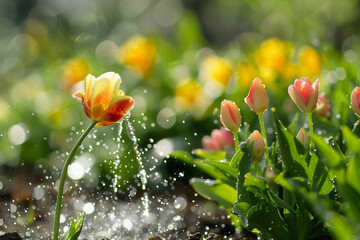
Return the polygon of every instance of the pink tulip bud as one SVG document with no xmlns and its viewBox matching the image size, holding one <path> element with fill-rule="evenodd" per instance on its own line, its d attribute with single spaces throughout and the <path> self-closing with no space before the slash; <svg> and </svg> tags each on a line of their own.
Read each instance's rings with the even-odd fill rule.
<svg viewBox="0 0 360 240">
<path fill-rule="evenodd" d="M 352 92 L 351 97 L 351 105 L 354 112 L 359 116 L 360 116 L 360 87 L 356 87 Z"/>
<path fill-rule="evenodd" d="M 307 151 L 310 147 L 310 141 L 308 136 L 304 128 L 301 128 L 296 137 L 299 141 L 301 143 L 302 143 L 306 150 L 307 148 Z"/>
<path fill-rule="evenodd" d="M 227 147 L 234 147 L 234 140 L 232 134 L 228 132 L 225 128 L 221 127 L 220 129 L 214 129 L 211 134 L 211 138 L 215 141 L 221 150 L 223 150 Z"/>
<path fill-rule="evenodd" d="M 249 141 L 250 145 L 254 141 L 252 155 L 252 159 L 254 162 L 258 162 L 263 157 L 265 149 L 265 144 L 263 136 L 256 130 L 249 136 Z"/>
<path fill-rule="evenodd" d="M 219 150 L 219 147 L 216 141 L 209 136 L 204 136 L 202 139 L 202 141 L 203 149 L 211 151 L 215 151 Z"/>
<path fill-rule="evenodd" d="M 318 99 L 317 103 L 317 107 L 315 111 L 316 115 L 319 117 L 326 118 L 330 116 L 331 106 L 328 100 L 325 96 L 320 96 Z"/>
<path fill-rule="evenodd" d="M 244 99 L 246 103 L 253 111 L 259 115 L 262 115 L 263 113 L 266 109 L 268 105 L 268 96 L 266 92 L 265 87 L 261 80 L 259 78 L 255 78 L 252 82 L 248 96 Z"/>
<path fill-rule="evenodd" d="M 288 92 L 290 96 L 294 102 L 300 109 L 301 110 L 306 113 L 312 113 L 315 109 L 317 104 L 318 96 L 319 81 L 317 80 L 316 80 L 313 85 L 308 78 L 301 78 L 300 80 L 298 79 L 295 80 L 294 84 L 289 86 L 288 91 Z"/>
<path fill-rule="evenodd" d="M 223 100 L 221 104 L 221 108 L 220 119 L 225 128 L 229 131 L 235 134 L 239 131 L 241 124 L 241 116 L 240 111 L 236 104 L 234 102 L 227 100 Z"/>
</svg>

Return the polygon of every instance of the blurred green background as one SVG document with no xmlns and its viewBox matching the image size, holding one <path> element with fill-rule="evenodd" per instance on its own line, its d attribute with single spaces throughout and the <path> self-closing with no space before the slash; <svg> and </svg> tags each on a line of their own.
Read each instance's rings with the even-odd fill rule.
<svg viewBox="0 0 360 240">
<path fill-rule="evenodd" d="M 241 109 L 243 120 L 252 129 L 258 129 L 257 119 L 243 101 L 253 78 L 261 77 L 270 96 L 270 107 L 276 107 L 282 121 L 287 124 L 298 110 L 288 97 L 287 88 L 296 78 L 309 77 L 312 82 L 319 77 L 321 93 L 326 95 L 332 105 L 331 116 L 327 119 L 315 118 L 318 133 L 332 126 L 351 125 L 356 119 L 349 107 L 349 93 L 360 81 L 360 44 L 359 39 L 360 1 L 356 0 L 274 0 L 262 1 L 246 0 L 242 1 L 228 0 L 102 0 L 18 0 L 20 1 L 0 1 L 0 162 L 2 177 L 12 178 L 17 168 L 26 168 L 29 174 L 39 174 L 42 179 L 57 179 L 63 160 L 81 131 L 89 122 L 79 102 L 70 95 L 83 86 L 82 81 L 88 73 L 97 76 L 108 71 L 118 72 L 123 79 L 121 88 L 136 99 L 136 104 L 131 113 L 131 118 L 152 184 L 157 185 L 174 172 L 183 171 L 190 175 L 195 174 L 172 159 L 165 158 L 174 150 L 189 150 L 201 147 L 201 137 L 210 134 L 212 129 L 220 127 L 218 109 L 223 98 L 234 100 Z M 134 181 L 133 175 L 138 172 L 137 163 L 130 142 L 124 129 L 118 142 L 119 125 L 100 127 L 85 142 L 70 176 L 85 186 L 110 188 L 113 174 L 121 174 L 121 187 L 125 188 Z M 272 121 L 268 112 L 264 114 L 270 140 L 273 136 Z M 110 167 L 118 156 L 121 163 L 117 171 Z M 322 134 L 332 134 L 328 130 Z M 1 190 L 6 191 L 5 183 Z"/>
</svg>

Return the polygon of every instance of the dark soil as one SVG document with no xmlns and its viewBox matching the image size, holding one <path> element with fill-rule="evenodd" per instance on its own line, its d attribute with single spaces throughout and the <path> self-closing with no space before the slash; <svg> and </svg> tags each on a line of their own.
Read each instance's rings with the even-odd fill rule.
<svg viewBox="0 0 360 240">
<path fill-rule="evenodd" d="M 0 240 L 22 240 L 21 236 L 17 233 L 15 232 L 11 232 L 13 233 L 6 233 L 2 236 L 0 236 Z"/>
</svg>

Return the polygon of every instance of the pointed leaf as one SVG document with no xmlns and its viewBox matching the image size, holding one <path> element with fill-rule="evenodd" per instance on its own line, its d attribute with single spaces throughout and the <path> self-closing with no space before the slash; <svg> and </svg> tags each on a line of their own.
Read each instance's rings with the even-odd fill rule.
<svg viewBox="0 0 360 240">
<path fill-rule="evenodd" d="M 297 176 L 306 177 L 306 173 L 305 170 L 307 166 L 304 155 L 299 155 L 296 144 L 295 140 L 295 136 L 285 129 L 285 127 L 280 122 L 275 113 L 275 110 L 272 111 L 273 115 L 277 134 L 278 145 L 280 150 L 281 155 L 281 159 L 287 172 L 288 172 L 289 176 L 293 177 Z"/>
<path fill-rule="evenodd" d="M 249 227 L 257 228 L 263 234 L 266 239 L 296 239 L 291 234 L 288 229 L 288 227 L 286 223 L 280 214 L 277 208 L 270 204 L 265 202 L 261 202 L 249 209 L 248 215 Z"/>
<path fill-rule="evenodd" d="M 198 149 L 194 150 L 194 152 L 197 156 L 204 159 L 215 160 L 224 160 L 226 157 L 226 152 L 224 151 L 210 151 L 202 149 Z"/>
<path fill-rule="evenodd" d="M 208 199 L 216 201 L 223 207 L 226 209 L 230 209 L 233 207 L 234 203 L 236 200 L 236 189 L 222 182 L 217 180 L 218 181 L 208 179 L 192 178 L 190 181 L 190 183 L 195 190 L 197 192 L 202 196 Z"/>
</svg>

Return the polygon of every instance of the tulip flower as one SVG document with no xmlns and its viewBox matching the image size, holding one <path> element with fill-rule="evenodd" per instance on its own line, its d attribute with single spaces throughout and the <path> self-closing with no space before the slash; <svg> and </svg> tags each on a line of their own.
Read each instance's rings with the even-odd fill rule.
<svg viewBox="0 0 360 240">
<path fill-rule="evenodd" d="M 220 149 L 224 150 L 227 147 L 233 147 L 234 145 L 234 141 L 232 136 L 225 128 L 221 127 L 220 129 L 214 129 L 211 134 L 212 139 L 214 139 L 218 145 Z"/>
<path fill-rule="evenodd" d="M 266 92 L 265 87 L 262 82 L 259 78 L 255 78 L 252 83 L 250 89 L 248 96 L 244 99 L 246 103 L 253 111 L 259 115 L 262 115 L 263 113 L 266 109 L 268 105 L 268 96 Z"/>
<path fill-rule="evenodd" d="M 269 158 L 267 140 L 264 122 L 263 118 L 263 114 L 266 109 L 268 105 L 268 96 L 266 92 L 265 87 L 261 80 L 259 78 L 255 78 L 252 83 L 250 89 L 248 96 L 244 99 L 248 106 L 258 115 L 261 129 L 261 132 L 265 140 L 265 146 L 266 156 L 265 154 L 267 165 L 269 162 Z"/>
<path fill-rule="evenodd" d="M 119 89 L 121 81 L 121 79 L 119 75 L 113 72 L 107 72 L 96 78 L 90 74 L 85 78 L 85 92 L 76 92 L 73 96 L 81 99 L 84 110 L 88 117 L 93 120 L 92 122 L 82 134 L 79 138 L 70 152 L 65 162 L 60 178 L 57 197 L 54 223 L 53 240 L 58 240 L 59 238 L 60 215 L 61 211 L 61 205 L 64 185 L 68 168 L 77 150 L 87 135 L 94 127 L 100 125 L 105 126 L 110 125 L 122 119 L 132 108 L 134 104 L 134 100 L 130 97 L 125 95 L 123 91 Z"/>
<path fill-rule="evenodd" d="M 308 78 L 301 78 L 300 80 L 298 79 L 295 80 L 294 84 L 289 86 L 288 91 L 288 92 L 290 96 L 294 102 L 303 112 L 307 113 L 308 117 L 309 124 L 310 136 L 314 135 L 313 134 L 312 112 L 314 111 L 317 105 L 318 97 L 319 80 L 316 80 L 312 85 Z M 311 152 L 315 151 L 314 150 L 314 145 L 311 138 L 310 142 Z"/>
<path fill-rule="evenodd" d="M 234 102 L 227 100 L 223 100 L 221 104 L 221 108 L 220 119 L 225 128 L 229 131 L 235 134 L 239 131 L 241 124 L 241 116 L 240 111 L 236 104 Z"/>
<path fill-rule="evenodd" d="M 203 149 L 211 151 L 218 151 L 219 149 L 219 147 L 217 143 L 214 139 L 209 136 L 204 136 L 202 139 L 202 143 Z"/>
<path fill-rule="evenodd" d="M 328 99 L 324 96 L 320 96 L 318 99 L 317 103 L 317 107 L 315 111 L 316 115 L 319 117 L 326 118 L 330 116 L 331 106 Z"/>
<path fill-rule="evenodd" d="M 87 116 L 94 121 L 97 121 L 96 126 L 105 126 L 113 124 L 121 119 L 131 110 L 134 105 L 134 99 L 129 96 L 126 96 L 123 91 L 119 89 L 121 82 L 121 78 L 117 73 L 111 72 L 107 72 L 96 78 L 90 74 L 86 77 L 84 87 L 86 93 L 79 91 L 72 96 L 81 99 L 84 110 Z"/>
<path fill-rule="evenodd" d="M 359 116 L 360 116 L 360 87 L 356 87 L 352 92 L 351 97 L 351 105 L 354 112 Z"/>
<path fill-rule="evenodd" d="M 310 141 L 308 136 L 304 128 L 301 128 L 296 137 L 299 141 L 305 148 L 306 149 L 308 150 L 310 147 Z"/>
<path fill-rule="evenodd" d="M 249 136 L 249 140 L 248 138 L 250 144 L 253 143 L 252 158 L 252 160 L 256 163 L 263 157 L 265 149 L 265 144 L 263 136 L 256 130 Z"/>
<path fill-rule="evenodd" d="M 204 136 L 202 140 L 203 149 L 213 151 L 224 150 L 228 147 L 234 147 L 234 141 L 231 134 L 224 128 L 222 127 L 219 129 L 214 129 L 211 134 L 211 138 L 210 136 Z"/>
<path fill-rule="evenodd" d="M 296 79 L 294 84 L 289 86 L 288 91 L 288 92 L 290 96 L 294 102 L 300 109 L 301 110 L 306 113 L 312 113 L 315 109 L 317 104 L 318 98 L 318 94 L 319 82 L 317 79 L 312 85 L 308 78 L 301 78 L 300 80 Z"/>
</svg>

